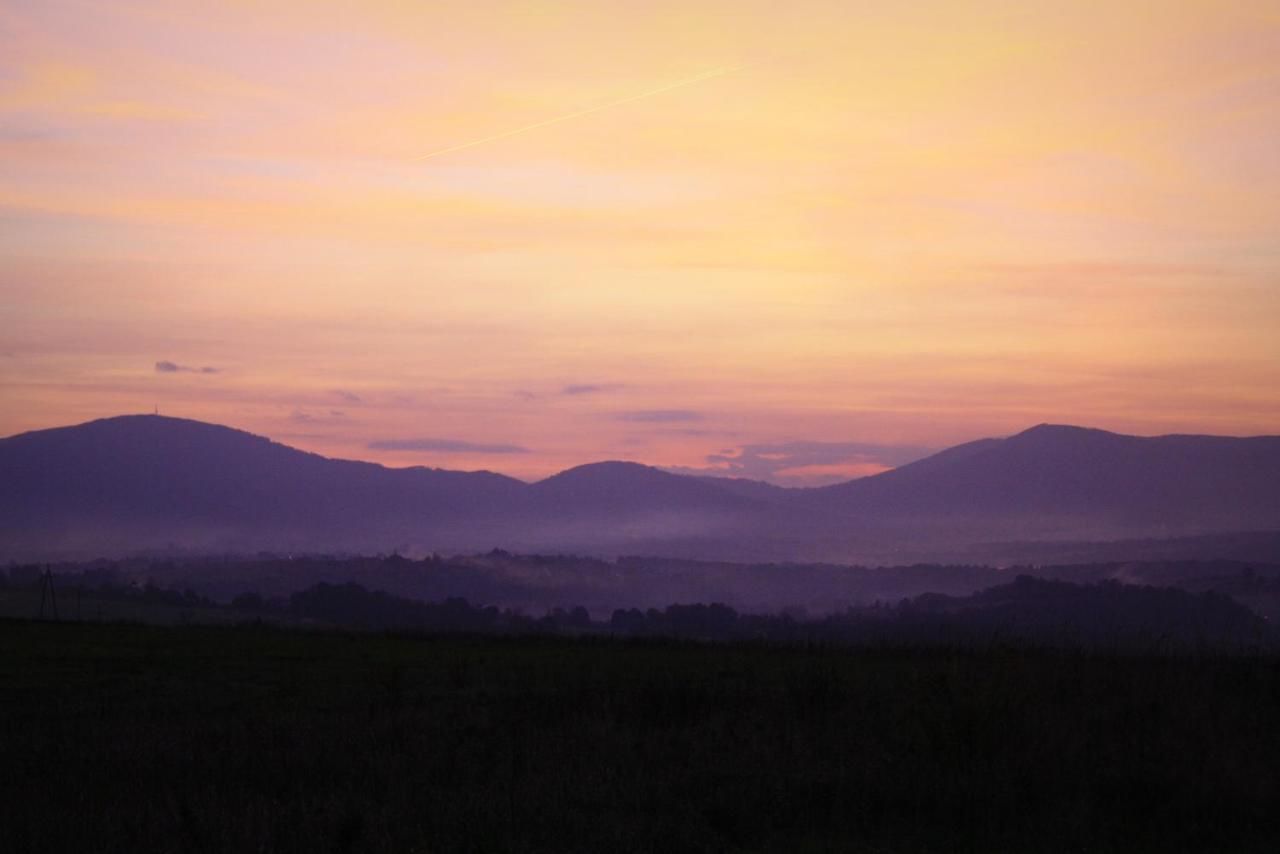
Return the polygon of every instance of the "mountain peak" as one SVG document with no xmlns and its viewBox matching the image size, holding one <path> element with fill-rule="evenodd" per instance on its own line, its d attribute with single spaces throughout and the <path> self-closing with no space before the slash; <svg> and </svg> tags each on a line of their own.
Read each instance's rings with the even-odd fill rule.
<svg viewBox="0 0 1280 854">
<path fill-rule="evenodd" d="M 625 461 L 605 461 L 573 467 L 532 485 L 533 492 L 541 502 L 553 504 L 569 502 L 600 512 L 647 507 L 669 509 L 677 507 L 740 507 L 753 502 L 695 478 L 673 474 L 651 466 Z"/>
<path fill-rule="evenodd" d="M 1144 438 L 1097 429 L 1072 425 L 1043 423 L 1006 438 L 1003 443 L 1007 449 L 1021 449 L 1025 452 L 1050 454 L 1069 450 L 1075 453 L 1083 453 L 1090 449 L 1100 451 L 1104 448 L 1120 448 L 1149 442 Z"/>
<path fill-rule="evenodd" d="M 188 418 L 150 413 L 139 413 L 104 417 L 73 426 L 84 428 L 99 428 L 116 426 L 139 427 L 137 428 L 155 427 L 179 429 L 193 427 L 234 432 L 245 432 L 228 426 Z"/>
<path fill-rule="evenodd" d="M 544 483 L 554 481 L 583 480 L 610 480 L 618 478 L 663 478 L 675 476 L 654 467 L 631 461 L 610 460 L 584 464 L 569 468 L 547 478 L 539 482 Z"/>
<path fill-rule="evenodd" d="M 1065 424 L 1041 423 L 1018 433 L 1008 438 L 1039 437 L 1084 436 L 1120 435 L 1104 430 Z"/>
<path fill-rule="evenodd" d="M 12 447 L 61 449 L 69 453 L 88 451 L 99 454 L 132 451 L 158 451 L 163 448 L 207 451 L 248 447 L 261 448 L 272 446 L 291 453 L 303 453 L 272 442 L 269 438 L 231 427 L 189 419 L 151 414 L 136 414 L 107 417 L 69 426 L 27 432 L 5 438 L 0 441 Z"/>
</svg>

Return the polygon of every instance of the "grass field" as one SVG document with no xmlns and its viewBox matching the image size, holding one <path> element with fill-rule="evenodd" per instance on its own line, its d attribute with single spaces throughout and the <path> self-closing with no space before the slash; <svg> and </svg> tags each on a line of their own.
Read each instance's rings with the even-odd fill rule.
<svg viewBox="0 0 1280 854">
<path fill-rule="evenodd" d="M 0 629 L 0 848 L 9 851 L 1043 851 L 1273 851 L 1280 830 L 1280 661 L 1274 658 L 1125 656 L 997 648 L 984 650 L 824 649 L 560 639 L 409 638 L 251 627 L 56 624 L 4 620 Z"/>
</svg>

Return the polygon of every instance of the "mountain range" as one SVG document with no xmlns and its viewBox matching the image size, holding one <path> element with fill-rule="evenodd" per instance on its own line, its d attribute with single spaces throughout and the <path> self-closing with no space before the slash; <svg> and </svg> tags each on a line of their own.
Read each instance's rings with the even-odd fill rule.
<svg viewBox="0 0 1280 854">
<path fill-rule="evenodd" d="M 758 482 L 680 475 L 636 463 L 611 461 L 578 466 L 533 484 L 489 472 L 461 472 L 420 467 L 400 468 L 323 457 L 225 426 L 144 414 L 116 417 L 0 439 L 0 559 L 124 554 L 150 550 L 443 552 L 500 548 L 616 555 L 641 553 L 742 560 L 827 560 L 873 562 L 952 559 L 988 541 L 1093 541 L 1140 537 L 1173 537 L 1280 528 L 1280 437 L 1135 436 L 1078 427 L 1041 425 L 1009 437 L 970 442 L 884 473 L 820 488 L 788 489 Z"/>
</svg>

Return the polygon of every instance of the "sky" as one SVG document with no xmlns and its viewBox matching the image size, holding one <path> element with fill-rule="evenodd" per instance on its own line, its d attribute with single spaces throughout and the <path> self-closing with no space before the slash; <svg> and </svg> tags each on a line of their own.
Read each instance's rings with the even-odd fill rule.
<svg viewBox="0 0 1280 854">
<path fill-rule="evenodd" d="M 1273 0 L 933 2 L 698 0 L 559 2 L 127 2 L 0 0 L 0 435 L 146 411 L 228 424 L 327 455 L 406 465 L 495 470 L 532 480 L 584 462 L 613 458 L 805 485 L 870 474 L 952 444 L 1054 421 L 1139 433 L 1280 433 L 1280 5 Z"/>
</svg>

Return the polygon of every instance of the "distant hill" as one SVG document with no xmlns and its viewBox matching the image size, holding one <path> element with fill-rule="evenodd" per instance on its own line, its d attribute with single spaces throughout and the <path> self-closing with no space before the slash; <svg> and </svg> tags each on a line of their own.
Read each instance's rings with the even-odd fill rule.
<svg viewBox="0 0 1280 854">
<path fill-rule="evenodd" d="M 691 477 L 680 476 L 637 463 L 612 461 L 577 466 L 526 487 L 521 512 L 508 517 L 506 536 L 498 540 L 521 550 L 564 551 L 606 554 L 631 552 L 713 554 L 725 545 L 742 543 L 752 529 L 764 521 L 765 504 Z"/>
<path fill-rule="evenodd" d="M 862 519 L 926 520 L 974 525 L 976 531 L 1111 537 L 1130 532 L 1170 535 L 1280 527 L 1280 437 L 1239 438 L 1183 435 L 1142 438 L 1071 426 L 1041 425 L 1005 439 L 986 439 L 951 448 L 925 459 L 874 476 L 808 491 L 801 500 L 806 506 Z"/>
<path fill-rule="evenodd" d="M 1159 539 L 1235 531 L 1280 529 L 1280 437 L 1232 438 L 1206 436 L 1135 437 L 1076 427 L 1042 425 L 1011 437 L 966 443 L 889 472 L 820 489 L 784 489 L 759 482 L 678 475 L 636 463 L 605 462 L 579 466 L 531 485 L 496 473 L 389 467 L 320 457 L 238 430 L 200 422 L 148 415 L 119 417 L 0 439 L 0 558 L 59 554 L 80 556 L 172 548 L 211 551 L 283 550 L 418 551 L 506 548 L 758 560 L 823 560 L 895 563 L 946 560 L 986 543 L 1073 543 L 1140 537 Z M 1001 546 L 998 553 L 1016 561 L 1022 547 Z M 1180 550 L 1181 557 L 1214 557 Z"/>
<path fill-rule="evenodd" d="M 593 515 L 664 510 L 675 512 L 695 510 L 741 511 L 757 507 L 756 501 L 703 479 L 672 474 L 659 469 L 631 462 L 608 461 L 575 467 L 533 484 L 529 488 L 529 498 L 543 511 Z"/>
<path fill-rule="evenodd" d="M 331 459 L 297 450 L 243 431 L 189 420 L 146 415 L 110 418 L 70 427 L 32 432 L 0 440 L 0 537 L 29 546 L 50 540 L 64 550 L 160 547 L 170 543 L 192 548 L 286 547 L 290 548 L 383 547 L 408 529 L 434 529 L 451 522 L 472 523 L 514 499 L 525 483 L 489 472 L 458 472 L 421 468 L 391 469 L 375 464 Z"/>
</svg>

